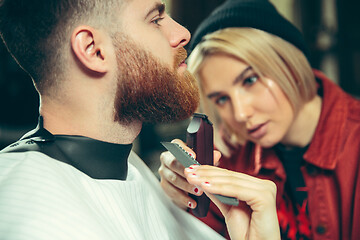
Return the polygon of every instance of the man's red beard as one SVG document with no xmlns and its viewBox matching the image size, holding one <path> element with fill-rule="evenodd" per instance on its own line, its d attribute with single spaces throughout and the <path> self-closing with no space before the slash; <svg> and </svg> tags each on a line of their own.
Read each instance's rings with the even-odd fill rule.
<svg viewBox="0 0 360 240">
<path fill-rule="evenodd" d="M 179 121 L 190 117 L 198 107 L 199 101 L 199 93 L 196 81 L 192 75 L 186 70 L 182 75 L 177 72 L 178 67 L 185 59 L 187 55 L 185 49 L 181 48 L 175 57 L 173 70 L 158 61 L 152 54 L 139 47 L 128 38 L 122 36 L 115 39 L 114 44 L 117 49 L 118 75 L 118 82 L 117 91 L 114 104 L 115 110 L 115 121 L 123 123 L 129 123 L 135 120 L 142 122 L 153 123 L 159 123 Z"/>
</svg>

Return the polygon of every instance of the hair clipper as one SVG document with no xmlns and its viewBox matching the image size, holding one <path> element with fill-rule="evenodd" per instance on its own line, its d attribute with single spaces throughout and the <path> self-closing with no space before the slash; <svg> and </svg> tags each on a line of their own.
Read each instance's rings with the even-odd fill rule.
<svg viewBox="0 0 360 240">
<path fill-rule="evenodd" d="M 213 129 L 212 124 L 209 120 L 207 116 L 203 114 L 195 113 L 187 129 L 186 140 L 187 145 L 196 153 L 196 160 L 190 155 L 179 145 L 175 143 L 167 142 L 161 142 L 162 145 L 175 156 L 178 161 L 185 167 L 188 167 L 194 164 L 199 165 L 213 165 Z M 192 210 L 193 214 L 198 217 L 205 217 L 208 211 L 210 203 L 210 199 L 204 194 L 201 196 L 197 196 L 192 194 L 188 194 L 197 202 L 197 207 Z M 233 197 L 221 196 L 223 195 L 215 194 L 213 195 L 220 201 L 225 204 L 237 206 L 239 205 L 239 200 Z"/>
<path fill-rule="evenodd" d="M 195 113 L 187 129 L 186 138 L 186 143 L 196 154 L 196 160 L 202 165 L 213 165 L 213 128 L 212 124 L 206 115 L 197 113 Z M 198 196 L 190 194 L 190 195 L 197 203 L 197 207 L 192 210 L 193 214 L 198 217 L 206 217 L 209 208 L 210 200 L 204 193 L 202 196 Z"/>
</svg>

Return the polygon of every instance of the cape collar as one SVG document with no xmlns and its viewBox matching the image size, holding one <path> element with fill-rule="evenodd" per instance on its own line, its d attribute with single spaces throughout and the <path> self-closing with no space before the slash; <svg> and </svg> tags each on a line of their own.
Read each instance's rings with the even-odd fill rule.
<svg viewBox="0 0 360 240">
<path fill-rule="evenodd" d="M 23 136 L 17 143 L 13 144 L 8 147 L 8 152 L 20 152 L 32 150 L 41 152 L 55 159 L 71 165 L 91 177 L 97 179 L 111 179 L 126 180 L 127 174 L 128 164 L 127 160 L 133 144 L 117 144 L 105 142 L 81 136 L 61 135 L 53 135 L 43 127 L 43 119 L 40 115 L 38 126 L 33 130 Z"/>
</svg>

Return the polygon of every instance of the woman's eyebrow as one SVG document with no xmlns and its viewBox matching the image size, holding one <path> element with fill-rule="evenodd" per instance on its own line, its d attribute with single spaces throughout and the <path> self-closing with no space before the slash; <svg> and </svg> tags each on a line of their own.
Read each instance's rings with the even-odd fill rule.
<svg viewBox="0 0 360 240">
<path fill-rule="evenodd" d="M 252 70 L 252 68 L 253 67 L 249 66 L 239 74 L 235 79 L 233 83 L 233 85 L 235 85 L 244 79 L 245 76 L 248 71 Z"/>
<path fill-rule="evenodd" d="M 215 98 L 220 95 L 222 94 L 219 92 L 214 92 L 209 94 L 208 93 L 207 98 L 210 99 Z"/>
<path fill-rule="evenodd" d="M 241 72 L 235 79 L 233 82 L 233 85 L 235 85 L 244 79 L 245 76 L 247 72 L 252 70 L 252 68 L 253 67 L 249 66 Z M 220 93 L 222 92 L 213 92 L 209 94 L 208 93 L 207 98 L 212 99 L 210 98 L 214 98 L 222 94 Z"/>
</svg>

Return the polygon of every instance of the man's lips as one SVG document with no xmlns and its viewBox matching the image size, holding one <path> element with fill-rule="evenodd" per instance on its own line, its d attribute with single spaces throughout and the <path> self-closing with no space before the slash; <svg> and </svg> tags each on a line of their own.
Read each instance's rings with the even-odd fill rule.
<svg viewBox="0 0 360 240">
<path fill-rule="evenodd" d="M 178 66 L 178 68 L 183 68 L 187 69 L 187 63 L 186 65 L 185 60 L 181 62 Z"/>
<path fill-rule="evenodd" d="M 248 135 L 255 139 L 259 139 L 263 137 L 267 132 L 268 121 L 264 123 L 255 125 L 250 128 L 246 129 L 248 130 Z"/>
<path fill-rule="evenodd" d="M 179 67 L 182 66 L 186 65 L 185 60 L 187 59 L 184 59 L 181 63 L 180 61 Z"/>
</svg>

